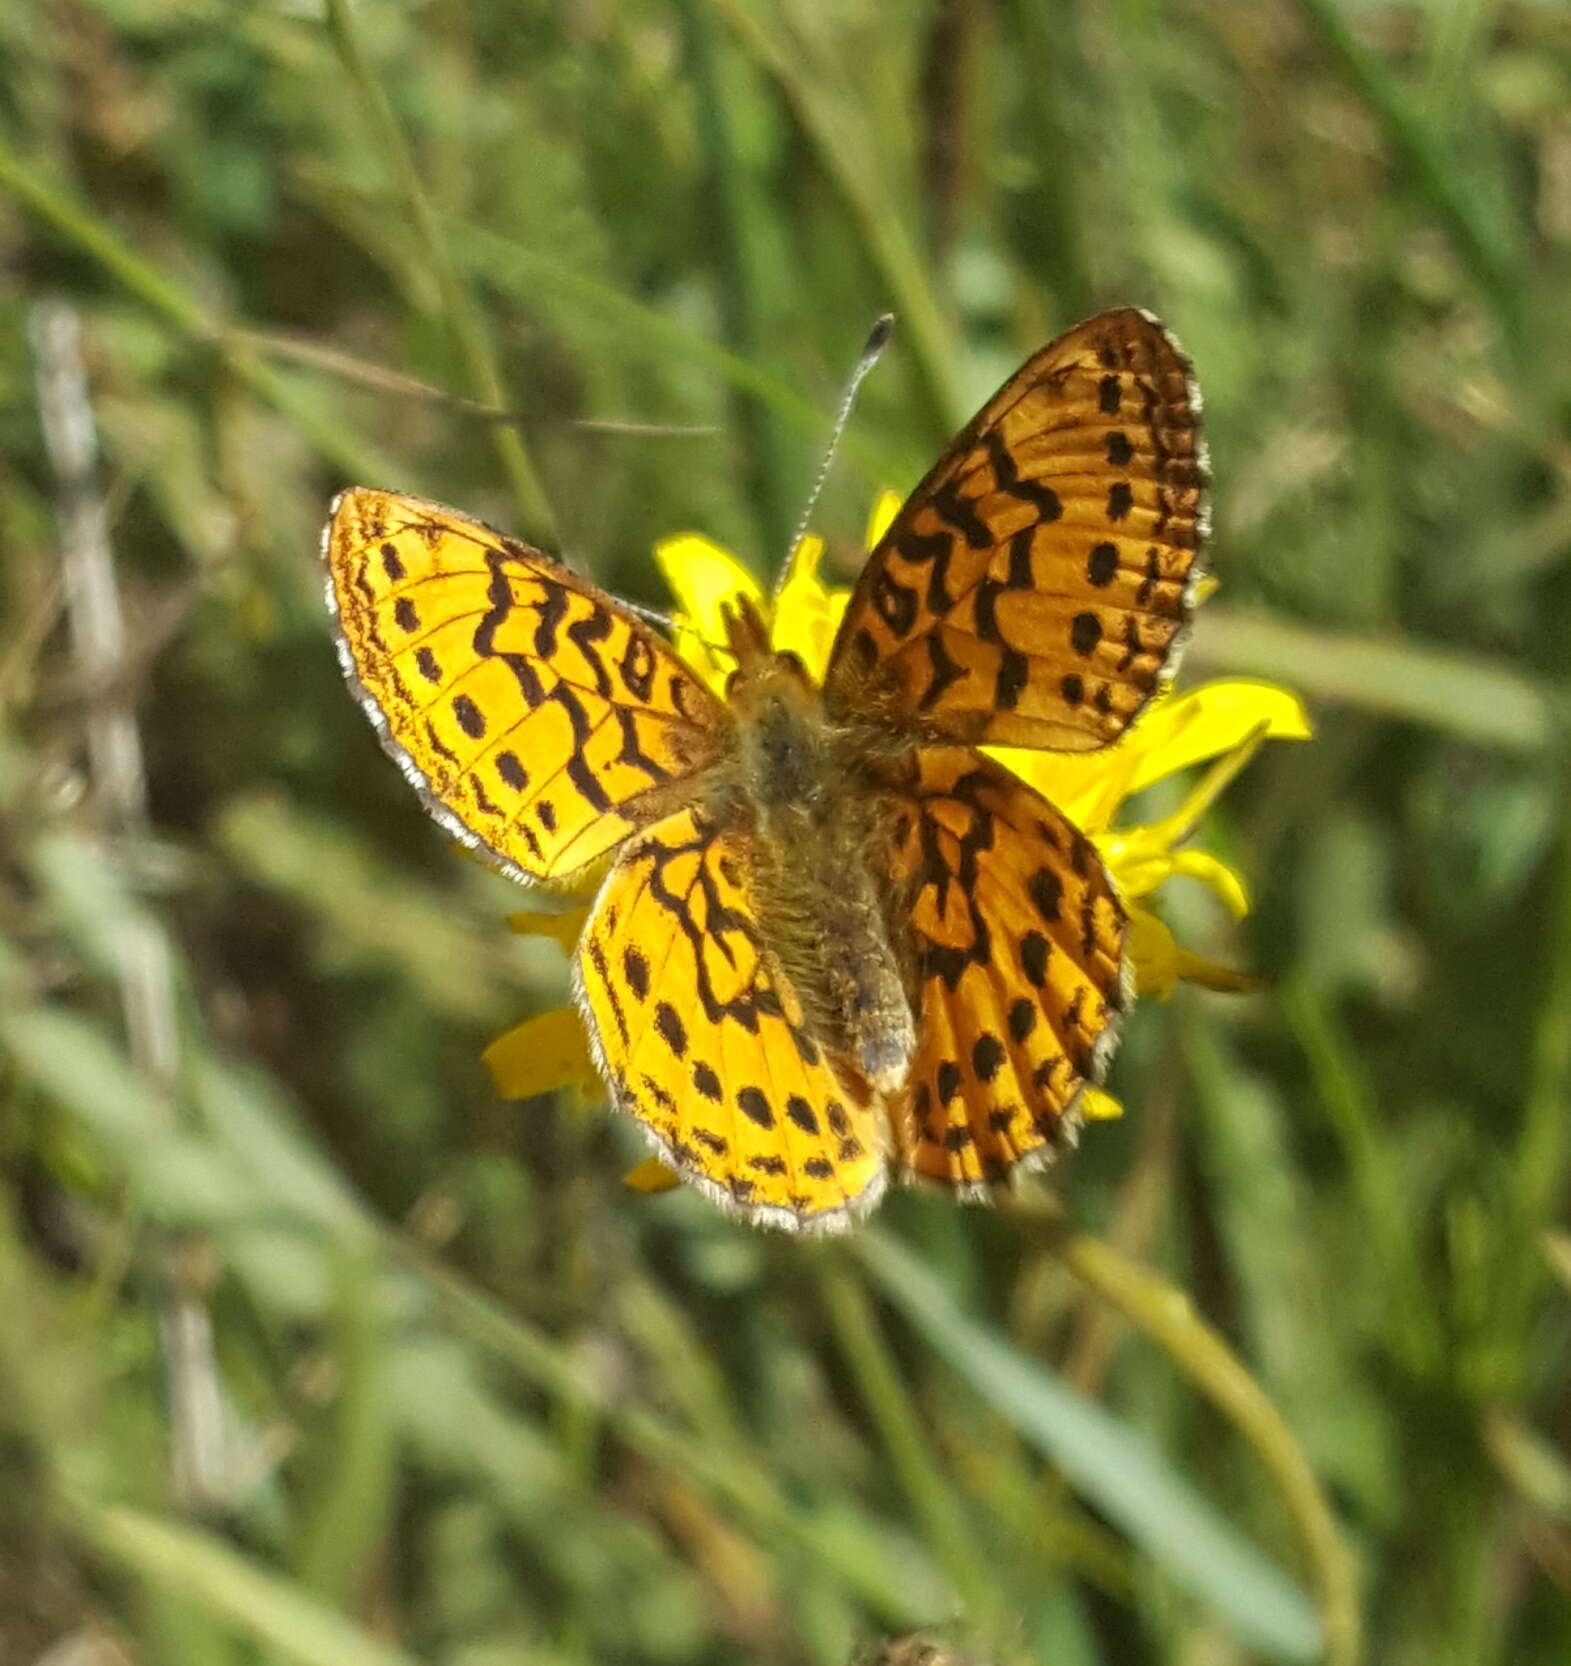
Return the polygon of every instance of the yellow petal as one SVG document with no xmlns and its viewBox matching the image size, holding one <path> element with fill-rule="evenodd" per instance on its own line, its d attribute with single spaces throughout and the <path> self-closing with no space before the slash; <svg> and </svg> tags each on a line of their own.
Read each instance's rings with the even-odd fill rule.
<svg viewBox="0 0 1571 1666">
<path fill-rule="evenodd" d="M 721 612 L 722 604 L 739 594 L 749 597 L 763 609 L 767 606 L 757 579 L 728 551 L 703 535 L 687 533 L 666 538 L 655 545 L 654 558 L 678 606 L 679 628 L 675 644 L 679 654 L 714 683 L 722 682 L 731 669 L 729 656 L 723 652 L 726 637 Z"/>
<path fill-rule="evenodd" d="M 1082 1114 L 1088 1120 L 1109 1120 L 1121 1117 L 1124 1113 L 1124 1107 L 1119 1100 L 1097 1087 L 1087 1085 L 1082 1091 L 1079 1103 Z"/>
<path fill-rule="evenodd" d="M 1249 912 L 1249 897 L 1244 881 L 1233 867 L 1207 852 L 1186 849 L 1172 853 L 1169 859 L 1171 873 L 1193 878 L 1213 891 L 1235 919 L 1241 919 Z"/>
<path fill-rule="evenodd" d="M 569 954 L 575 947 L 590 910 L 590 905 L 586 904 L 555 913 L 531 912 L 514 912 L 505 917 L 508 928 L 518 934 L 543 936 L 553 939 Z"/>
<path fill-rule="evenodd" d="M 1077 754 L 1035 752 L 1018 749 L 988 749 L 992 755 L 1038 790 L 1088 834 L 1107 830 L 1123 800 L 1159 779 L 1256 739 L 1307 739 L 1313 732 L 1301 701 L 1284 688 L 1262 681 L 1229 678 L 1155 700 L 1117 744 L 1099 751 Z"/>
<path fill-rule="evenodd" d="M 1129 928 L 1126 942 L 1128 955 L 1134 970 L 1137 990 L 1140 995 L 1154 994 L 1164 999 L 1170 996 L 1180 976 L 1180 951 L 1168 927 L 1152 913 L 1138 906 L 1129 909 Z"/>
<path fill-rule="evenodd" d="M 1266 725 L 1262 722 L 1241 744 L 1214 760 L 1187 792 L 1178 809 L 1165 816 L 1131 830 L 1130 836 L 1151 849 L 1168 851 L 1187 840 L 1225 790 L 1251 761 L 1266 737 Z"/>
<path fill-rule="evenodd" d="M 1085 833 L 1097 833 L 1109 826 L 1122 796 L 1122 773 L 1113 750 L 1081 755 L 1042 752 L 1019 748 L 988 747 L 982 750 L 1038 791 Z"/>
<path fill-rule="evenodd" d="M 889 528 L 902 505 L 902 498 L 892 490 L 886 489 L 879 494 L 870 513 L 866 534 L 866 547 L 870 550 L 877 545 Z"/>
<path fill-rule="evenodd" d="M 1095 835 L 1092 840 L 1100 856 L 1117 883 L 1120 893 L 1128 900 L 1148 894 L 1163 882 L 1169 871 L 1166 850 L 1143 837 L 1143 828 L 1116 830 Z"/>
<path fill-rule="evenodd" d="M 501 1096 L 512 1100 L 547 1093 L 559 1087 L 593 1085 L 599 1078 L 590 1056 L 585 1031 L 577 1013 L 571 1009 L 555 1009 L 528 1020 L 505 1033 L 484 1050 L 482 1057 Z"/>
<path fill-rule="evenodd" d="M 1246 884 L 1234 868 L 1209 853 L 1187 849 L 1172 851 L 1162 833 L 1161 823 L 1098 835 L 1093 841 L 1126 900 L 1148 896 L 1175 874 L 1193 878 L 1213 891 L 1236 919 L 1248 913 L 1249 901 Z"/>
<path fill-rule="evenodd" d="M 1129 910 L 1130 921 L 1127 945 L 1139 995 L 1152 994 L 1166 1000 L 1180 981 L 1192 982 L 1217 991 L 1239 993 L 1253 991 L 1264 987 L 1261 979 L 1209 961 L 1179 946 L 1166 924 L 1148 910 L 1137 905 Z"/>
<path fill-rule="evenodd" d="M 794 589 L 803 594 L 827 594 L 819 573 L 824 547 L 824 540 L 816 534 L 808 533 L 799 540 L 790 558 L 784 580 L 778 589 L 781 596 Z"/>
<path fill-rule="evenodd" d="M 1215 681 L 1153 703 L 1116 750 L 1133 764 L 1123 796 L 1128 796 L 1169 775 L 1239 747 L 1259 732 L 1264 739 L 1309 739 L 1313 732 L 1304 704 L 1288 690 L 1264 681 L 1230 679 Z"/>
<path fill-rule="evenodd" d="M 1180 947 L 1178 951 L 1178 976 L 1183 981 L 1194 983 L 1215 991 L 1227 993 L 1246 993 L 1257 992 L 1269 986 L 1265 979 L 1211 962 Z"/>
<path fill-rule="evenodd" d="M 680 1185 L 680 1178 L 658 1159 L 652 1157 L 642 1162 L 623 1176 L 623 1186 L 642 1194 L 656 1194 L 673 1189 Z"/>
<path fill-rule="evenodd" d="M 822 681 L 834 637 L 850 593 L 830 589 L 823 584 L 818 569 L 824 546 L 821 538 L 811 535 L 800 540 L 775 601 L 771 632 L 772 645 L 777 649 L 797 653 L 815 679 Z"/>
</svg>

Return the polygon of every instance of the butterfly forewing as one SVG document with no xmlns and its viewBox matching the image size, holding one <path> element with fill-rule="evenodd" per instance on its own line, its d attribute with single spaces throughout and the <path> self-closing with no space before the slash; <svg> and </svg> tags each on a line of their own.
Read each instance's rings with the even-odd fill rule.
<svg viewBox="0 0 1571 1666">
<path fill-rule="evenodd" d="M 714 755 L 722 707 L 705 686 L 645 624 L 551 558 L 449 509 L 406 496 L 360 488 L 341 495 L 325 534 L 329 601 L 337 613 L 344 668 L 389 750 L 449 831 L 487 851 L 518 878 L 557 879 L 584 868 L 650 819 L 648 805 Z"/>
<path fill-rule="evenodd" d="M 836 637 L 825 695 L 835 716 L 871 715 L 882 724 L 923 738 L 1081 751 L 1115 740 L 1171 672 L 1190 610 L 1205 526 L 1205 462 L 1196 395 L 1187 361 L 1160 325 L 1141 312 L 1126 308 L 1091 319 L 1034 356 L 987 404 L 916 489 L 868 560 Z"/>
</svg>

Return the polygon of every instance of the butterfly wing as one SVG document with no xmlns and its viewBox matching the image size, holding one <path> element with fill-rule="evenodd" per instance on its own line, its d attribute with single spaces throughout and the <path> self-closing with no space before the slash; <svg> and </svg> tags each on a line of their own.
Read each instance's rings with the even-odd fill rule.
<svg viewBox="0 0 1571 1666">
<path fill-rule="evenodd" d="M 826 683 L 826 699 L 837 716 L 865 715 L 920 738 L 1083 751 L 1114 741 L 1172 672 L 1191 603 L 1205 533 L 1205 456 L 1189 363 L 1159 323 L 1140 311 L 1125 308 L 1090 319 L 1039 352 L 988 402 L 913 493 L 869 558 L 838 631 Z"/>
<path fill-rule="evenodd" d="M 662 1158 L 724 1207 L 754 1222 L 792 1229 L 836 1230 L 874 1206 L 885 1185 L 884 1135 L 865 1097 L 844 1087 L 804 1025 L 801 1001 L 765 946 L 747 894 L 750 853 L 745 835 L 717 827 L 691 808 L 667 817 L 628 843 L 607 879 L 580 940 L 576 965 L 579 1002 L 616 1105 L 640 1121 Z"/>
<path fill-rule="evenodd" d="M 717 750 L 718 701 L 655 633 L 604 594 L 543 554 L 447 508 L 402 495 L 360 488 L 340 494 L 324 535 L 329 604 L 336 613 L 344 672 L 389 750 L 443 826 L 466 843 L 480 847 L 516 878 L 557 880 L 583 868 L 653 817 L 663 789 L 706 763 Z"/>
<path fill-rule="evenodd" d="M 1109 876 L 1090 842 L 1026 783 L 967 747 L 927 748 L 919 755 L 919 780 L 902 809 L 891 870 L 910 901 L 917 992 L 918 1048 L 897 1117 L 911 1170 L 980 1196 L 1019 1162 L 1044 1159 L 1073 1134 L 1078 1096 L 1086 1082 L 1100 1082 L 1116 1043 L 1120 1018 L 1131 996 L 1124 955 L 1126 919 Z"/>
</svg>

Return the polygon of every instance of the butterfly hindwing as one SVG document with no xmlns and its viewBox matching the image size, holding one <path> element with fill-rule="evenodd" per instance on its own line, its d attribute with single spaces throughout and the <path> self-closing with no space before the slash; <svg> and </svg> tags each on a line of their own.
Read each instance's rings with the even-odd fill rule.
<svg viewBox="0 0 1571 1666">
<path fill-rule="evenodd" d="M 1190 366 L 1164 329 L 1142 312 L 1124 308 L 1089 320 L 1039 352 L 989 401 L 915 490 L 868 559 L 835 640 L 825 700 L 836 717 L 861 713 L 924 739 L 1083 751 L 1114 741 L 1171 673 L 1191 608 L 1205 525 L 1205 457 Z"/>
<path fill-rule="evenodd" d="M 698 811 L 684 809 L 630 840 L 601 890 L 580 942 L 576 964 L 579 998 L 597 1058 L 617 1105 L 640 1121 L 663 1159 L 731 1211 L 756 1222 L 794 1229 L 836 1230 L 874 1205 L 886 1183 L 882 1119 L 841 1082 L 805 1025 L 801 1002 L 764 942 L 746 884 L 751 858 L 745 834 L 719 829 Z"/>
<path fill-rule="evenodd" d="M 1130 993 L 1124 959 L 1125 915 L 1108 874 L 1090 841 L 1024 782 L 967 747 L 924 750 L 918 783 L 906 804 L 892 868 L 910 902 L 919 1040 L 903 1103 L 895 1108 L 912 1172 L 980 1195 L 1022 1161 L 1049 1155 L 1072 1134 L 1080 1089 L 1102 1079 Z"/>
<path fill-rule="evenodd" d="M 722 709 L 713 695 L 656 634 L 606 595 L 544 554 L 453 511 L 400 494 L 358 488 L 341 494 L 324 536 L 329 602 L 337 614 L 344 668 L 389 750 L 449 832 L 486 850 L 517 878 L 558 879 L 586 867 L 650 818 L 644 806 L 713 757 Z"/>
</svg>

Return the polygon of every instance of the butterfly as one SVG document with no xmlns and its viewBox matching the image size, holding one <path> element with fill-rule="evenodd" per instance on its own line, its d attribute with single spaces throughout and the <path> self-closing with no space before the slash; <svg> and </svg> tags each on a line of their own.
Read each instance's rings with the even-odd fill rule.
<svg viewBox="0 0 1571 1666">
<path fill-rule="evenodd" d="M 575 996 L 613 1103 L 637 1121 L 665 1163 L 727 1209 L 759 1226 L 836 1231 L 875 1206 L 892 1171 L 979 1199 L 1074 1138 L 1083 1088 L 1104 1078 L 1131 995 L 1121 900 L 1090 839 L 983 748 L 1006 746 L 1084 752 L 1112 745 L 1172 675 L 1193 604 L 1207 524 L 1200 403 L 1187 358 L 1151 315 L 1127 308 L 1092 317 L 1036 353 L 983 407 L 916 488 L 865 561 L 819 683 L 793 654 L 774 651 L 759 609 L 740 596 L 724 613 L 731 673 L 723 698 L 645 621 L 549 556 L 452 510 L 393 492 L 353 488 L 336 499 L 323 542 L 343 668 L 388 750 L 446 830 L 522 881 L 559 882 L 603 874 L 574 958 Z"/>
</svg>

